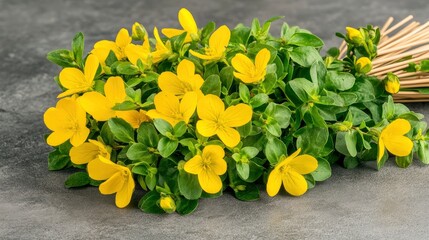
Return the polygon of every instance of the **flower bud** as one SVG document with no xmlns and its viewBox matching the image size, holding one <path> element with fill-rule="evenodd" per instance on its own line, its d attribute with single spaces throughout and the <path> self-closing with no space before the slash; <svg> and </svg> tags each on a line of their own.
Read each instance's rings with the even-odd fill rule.
<svg viewBox="0 0 429 240">
<path fill-rule="evenodd" d="M 160 207 L 167 213 L 171 213 L 175 212 L 176 208 L 176 206 L 175 202 L 172 198 L 171 196 L 167 195 L 165 196 L 161 196 L 160 203 Z"/>
<path fill-rule="evenodd" d="M 384 83 L 385 89 L 386 91 L 392 94 L 395 94 L 399 92 L 400 87 L 400 83 L 399 79 L 395 74 L 391 73 L 387 73 L 387 75 L 385 79 L 384 78 Z"/>
<path fill-rule="evenodd" d="M 132 27 L 132 39 L 135 40 L 139 40 L 144 41 L 144 39 L 147 33 L 146 29 L 139 23 L 137 22 L 135 22 Z"/>
<path fill-rule="evenodd" d="M 366 57 L 362 57 L 358 59 L 355 64 L 355 68 L 357 72 L 362 74 L 366 74 L 371 71 L 372 67 L 372 63 L 370 59 Z"/>
<path fill-rule="evenodd" d="M 357 29 L 350 27 L 346 27 L 347 34 L 346 35 L 349 40 L 353 43 L 359 46 L 363 44 L 364 42 L 364 38 L 361 32 Z"/>
</svg>

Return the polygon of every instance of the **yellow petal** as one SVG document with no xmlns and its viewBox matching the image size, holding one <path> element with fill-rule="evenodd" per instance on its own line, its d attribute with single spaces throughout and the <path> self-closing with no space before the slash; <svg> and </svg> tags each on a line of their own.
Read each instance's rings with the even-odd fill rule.
<svg viewBox="0 0 429 240">
<path fill-rule="evenodd" d="M 121 118 L 128 122 L 133 128 L 139 128 L 139 127 L 142 122 L 146 122 L 150 121 L 150 118 L 146 115 L 146 111 L 142 110 L 139 111 L 135 110 L 131 110 L 129 111 L 116 111 L 116 115 Z"/>
<path fill-rule="evenodd" d="M 218 127 L 216 122 L 207 120 L 198 120 L 196 126 L 198 133 L 205 137 L 210 137 L 216 134 Z"/>
<path fill-rule="evenodd" d="M 59 80 L 62 86 L 68 89 L 86 89 L 91 87 L 87 81 L 86 80 L 85 76 L 79 69 L 75 68 L 65 68 L 60 72 L 59 76 Z"/>
<path fill-rule="evenodd" d="M 186 31 L 190 34 L 193 33 L 197 33 L 198 31 L 197 25 L 192 15 L 187 9 L 183 8 L 179 10 L 178 17 L 180 25 L 184 28 L 183 29 Z"/>
<path fill-rule="evenodd" d="M 106 121 L 116 115 L 115 111 L 111 109 L 114 105 L 104 96 L 101 94 L 97 92 L 90 92 L 86 93 L 82 96 L 78 98 L 79 103 L 80 103 L 84 110 L 92 116 L 95 120 L 100 121 Z"/>
<path fill-rule="evenodd" d="M 132 39 L 129 34 L 128 30 L 124 28 L 122 28 L 118 33 L 116 37 L 116 41 L 115 41 L 117 46 L 124 49 L 127 45 L 131 43 Z"/>
<path fill-rule="evenodd" d="M 112 194 L 121 190 L 123 186 L 125 181 L 120 171 L 118 171 L 109 178 L 106 181 L 99 185 L 99 190 L 101 194 L 107 195 Z"/>
<path fill-rule="evenodd" d="M 68 126 L 72 124 L 72 120 L 68 117 L 66 112 L 62 109 L 51 107 L 44 114 L 44 122 L 48 129 L 52 131 L 60 130 L 62 129 L 66 129 L 67 127 Z"/>
<path fill-rule="evenodd" d="M 310 155 L 305 154 L 295 157 L 291 162 L 290 160 L 289 166 L 291 166 L 294 170 L 300 174 L 308 174 L 316 170 L 318 166 L 318 161 L 314 157 Z"/>
<path fill-rule="evenodd" d="M 104 144 L 100 142 L 95 140 L 90 139 L 87 141 L 98 147 L 99 151 L 99 155 L 107 159 L 110 159 L 110 153 Z"/>
<path fill-rule="evenodd" d="M 96 55 L 101 62 L 105 62 L 111 50 L 115 53 L 115 55 L 119 60 L 121 56 L 120 51 L 120 50 L 116 44 L 115 42 L 107 40 L 103 40 L 96 43 L 95 42 L 94 49 L 90 52 L 95 55 Z"/>
<path fill-rule="evenodd" d="M 204 159 L 208 159 L 211 161 L 210 168 L 218 175 L 222 175 L 226 172 L 227 168 L 227 165 L 225 160 L 224 159 L 225 153 L 223 148 L 217 145 L 208 145 L 203 149 L 202 158 Z"/>
<path fill-rule="evenodd" d="M 202 165 L 202 158 L 200 155 L 196 155 L 185 163 L 184 168 L 185 171 L 192 174 L 198 174 L 203 170 Z"/>
<path fill-rule="evenodd" d="M 154 31 L 154 36 L 156 40 L 156 49 L 159 51 L 168 51 L 168 49 L 165 45 L 163 41 L 161 39 L 159 35 L 158 29 L 155 26 L 153 33 Z"/>
<path fill-rule="evenodd" d="M 387 126 L 383 130 L 381 134 L 382 135 L 388 136 L 393 135 L 403 135 L 407 133 L 411 130 L 411 126 L 409 122 L 407 120 L 403 119 L 396 119 Z"/>
<path fill-rule="evenodd" d="M 258 81 L 261 80 L 254 77 L 240 73 L 236 72 L 233 72 L 233 74 L 236 78 L 240 80 L 244 83 L 248 84 L 260 82 Z"/>
<path fill-rule="evenodd" d="M 57 146 L 67 141 L 73 134 L 73 132 L 69 130 L 65 130 L 61 131 L 57 131 L 53 132 L 48 136 L 47 140 L 47 144 L 51 146 Z"/>
<path fill-rule="evenodd" d="M 180 110 L 179 99 L 175 96 L 169 93 L 165 92 L 159 92 L 154 98 L 154 103 L 157 111 L 167 116 L 172 117 L 180 112 Z"/>
<path fill-rule="evenodd" d="M 217 175 L 212 171 L 207 171 L 203 170 L 198 174 L 198 178 L 201 188 L 206 192 L 210 194 L 214 194 L 219 192 L 222 188 L 222 182 L 219 176 Z"/>
<path fill-rule="evenodd" d="M 227 127 L 223 127 L 225 128 L 218 129 L 217 134 L 221 141 L 227 146 L 231 148 L 236 146 L 240 141 L 240 135 L 238 131 L 232 128 Z"/>
<path fill-rule="evenodd" d="M 103 157 L 99 156 L 98 158 L 88 163 L 87 167 L 88 173 L 90 177 L 91 178 L 95 180 L 104 180 L 109 178 L 119 171 L 121 170 L 119 166 L 107 159 Z"/>
<path fill-rule="evenodd" d="M 229 28 L 225 25 L 223 25 L 217 29 L 211 36 L 209 40 L 209 44 L 210 48 L 214 49 L 216 53 L 222 53 L 226 50 L 225 49 L 229 43 L 230 37 L 230 32 Z"/>
<path fill-rule="evenodd" d="M 172 94 L 178 96 L 183 96 L 183 95 L 186 91 L 182 82 L 174 73 L 167 71 L 167 72 L 160 73 L 162 74 L 158 77 L 158 85 L 161 90 Z"/>
<path fill-rule="evenodd" d="M 225 125 L 223 126 L 233 127 L 237 127 L 242 126 L 246 124 L 251 121 L 252 115 L 252 108 L 248 105 L 240 103 L 240 104 L 227 108 L 225 111 L 221 116 L 221 122 Z"/>
<path fill-rule="evenodd" d="M 100 62 L 97 56 L 93 54 L 91 54 L 87 57 L 84 68 L 84 73 L 86 81 L 86 82 L 90 87 L 91 85 L 92 87 L 94 78 L 100 64 Z"/>
<path fill-rule="evenodd" d="M 161 113 L 154 109 L 147 111 L 147 116 L 148 116 L 152 119 L 162 119 L 168 122 L 173 126 L 175 126 L 175 124 L 179 122 L 176 118 L 170 117 L 166 115 Z"/>
<path fill-rule="evenodd" d="M 301 151 L 301 148 L 298 148 L 295 152 L 288 156 L 284 158 L 278 163 L 277 164 L 275 167 L 275 169 L 279 169 L 283 166 L 290 164 L 294 159 L 294 158 L 298 156 Z"/>
<path fill-rule="evenodd" d="M 402 157 L 403 156 L 408 156 L 411 152 L 413 147 L 413 143 L 408 137 L 404 136 L 391 136 L 387 139 L 383 139 L 384 141 L 385 146 L 389 152 L 391 152 L 393 155 Z"/>
<path fill-rule="evenodd" d="M 284 173 L 283 174 L 282 178 L 284 187 L 287 192 L 293 196 L 300 196 L 304 194 L 307 190 L 308 186 L 306 181 L 304 177 L 300 174 L 292 170 Z"/>
<path fill-rule="evenodd" d="M 210 167 L 213 172 L 218 175 L 222 175 L 226 173 L 227 168 L 227 164 L 225 160 L 222 158 L 213 158 L 212 160 L 211 158 L 211 163 Z"/>
<path fill-rule="evenodd" d="M 70 139 L 70 143 L 74 146 L 78 146 L 82 144 L 86 141 L 88 136 L 90 132 L 90 131 L 88 128 L 84 127 L 80 127 L 75 131 Z"/>
<path fill-rule="evenodd" d="M 189 50 L 189 53 L 198 58 L 205 60 L 211 60 L 218 59 L 218 57 L 216 56 L 211 56 L 202 54 L 192 50 Z"/>
<path fill-rule="evenodd" d="M 161 30 L 162 33 L 169 38 L 173 38 L 172 37 L 180 35 L 186 31 L 184 30 L 169 28 L 165 28 Z"/>
<path fill-rule="evenodd" d="M 87 142 L 75 147 L 71 148 L 69 153 L 71 161 L 75 164 L 85 164 L 97 158 L 99 154 L 100 150 L 98 146 L 92 143 L 88 142 Z"/>
<path fill-rule="evenodd" d="M 188 123 L 190 118 L 191 118 L 195 111 L 197 104 L 197 94 L 194 92 L 187 92 L 183 97 L 180 103 L 180 113 L 182 114 L 184 122 L 187 123 Z"/>
<path fill-rule="evenodd" d="M 194 63 L 186 59 L 183 59 L 179 64 L 177 68 L 177 74 L 178 78 L 184 81 L 186 81 L 192 78 L 195 74 L 195 67 Z"/>
<path fill-rule="evenodd" d="M 232 58 L 231 63 L 235 70 L 245 75 L 250 75 L 255 71 L 255 67 L 253 63 L 246 55 L 239 53 Z"/>
<path fill-rule="evenodd" d="M 57 98 L 61 98 L 65 97 L 78 93 L 84 92 L 88 90 L 88 88 L 80 88 L 76 89 L 69 89 L 58 95 Z"/>
<path fill-rule="evenodd" d="M 146 49 L 142 46 L 131 44 L 130 44 L 125 47 L 125 52 L 126 56 L 128 59 L 133 65 L 137 65 L 137 63 L 139 59 L 141 60 L 143 64 L 148 65 L 147 59 L 149 53 L 145 50 Z"/>
<path fill-rule="evenodd" d="M 200 99 L 199 100 L 197 106 L 197 110 L 199 118 L 204 120 L 208 120 L 212 121 L 217 122 L 222 113 L 224 112 L 225 108 L 223 101 L 218 97 L 214 95 L 210 94 L 209 94 Z"/>
<path fill-rule="evenodd" d="M 383 139 L 380 137 L 378 141 L 378 152 L 377 163 L 381 161 L 380 160 L 383 158 L 385 151 L 385 147 Z"/>
<path fill-rule="evenodd" d="M 262 72 L 266 70 L 266 68 L 271 56 L 269 50 L 265 48 L 261 50 L 260 50 L 256 56 L 255 59 L 255 64 L 256 72 Z"/>
<path fill-rule="evenodd" d="M 186 81 L 190 84 L 193 91 L 198 92 L 196 93 L 200 92 L 202 93 L 200 89 L 204 82 L 203 78 L 200 75 L 196 74 L 195 75 Z"/>
<path fill-rule="evenodd" d="M 126 95 L 125 89 L 124 82 L 121 77 L 110 77 L 106 82 L 104 86 L 104 89 L 105 95 L 110 102 L 114 104 L 121 103 L 125 101 Z"/>
<path fill-rule="evenodd" d="M 130 202 L 135 188 L 135 183 L 131 175 L 131 172 L 129 172 L 130 176 L 119 192 L 117 192 L 115 199 L 115 203 L 118 208 L 123 208 L 129 205 Z"/>
<path fill-rule="evenodd" d="M 282 177 L 280 172 L 276 169 L 273 169 L 270 173 L 268 179 L 266 188 L 267 194 L 271 197 L 277 195 L 280 189 L 282 181 Z"/>
</svg>

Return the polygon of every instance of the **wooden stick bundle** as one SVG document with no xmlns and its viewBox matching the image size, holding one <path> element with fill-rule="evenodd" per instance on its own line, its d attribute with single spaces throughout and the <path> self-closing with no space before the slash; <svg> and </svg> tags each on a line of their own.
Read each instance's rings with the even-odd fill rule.
<svg viewBox="0 0 429 240">
<path fill-rule="evenodd" d="M 391 72 L 399 77 L 401 85 L 401 90 L 393 96 L 396 102 L 429 102 L 429 94 L 422 94 L 415 90 L 417 88 L 429 88 L 429 73 L 417 72 L 407 72 L 403 70 L 410 65 L 408 63 L 418 63 L 423 60 L 429 59 L 429 21 L 423 24 L 416 21 L 412 21 L 413 17 L 410 15 L 392 26 L 394 18 L 390 17 L 383 26 L 380 31 L 381 36 L 377 51 L 377 57 L 372 61 L 373 67 L 369 75 L 376 76 L 381 80 L 385 78 L 387 73 Z M 344 40 L 340 47 L 340 60 L 344 57 L 347 51 L 347 46 Z"/>
</svg>

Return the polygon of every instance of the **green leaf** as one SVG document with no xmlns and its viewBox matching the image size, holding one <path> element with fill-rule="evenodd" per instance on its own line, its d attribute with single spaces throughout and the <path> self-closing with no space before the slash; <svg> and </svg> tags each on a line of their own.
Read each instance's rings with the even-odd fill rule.
<svg viewBox="0 0 429 240">
<path fill-rule="evenodd" d="M 77 67 L 76 63 L 75 63 L 71 57 L 71 53 L 72 54 L 69 50 L 65 49 L 59 49 L 49 52 L 47 55 L 47 59 L 55 64 L 56 64 L 64 68 L 69 67 Z"/>
<path fill-rule="evenodd" d="M 159 119 L 154 119 L 153 122 L 155 126 L 155 127 L 158 131 L 159 132 L 164 136 L 166 136 L 173 133 L 173 128 L 170 123 L 162 119 L 158 118 Z"/>
<path fill-rule="evenodd" d="M 70 175 L 65 182 L 65 187 L 68 188 L 82 187 L 87 185 L 90 184 L 90 179 L 87 172 L 77 172 L 75 173 Z"/>
<path fill-rule="evenodd" d="M 82 32 L 78 32 L 74 37 L 72 43 L 72 49 L 74 58 L 76 62 L 79 66 L 82 66 L 82 61 L 84 49 L 84 36 Z"/>
<path fill-rule="evenodd" d="M 310 67 L 314 62 L 319 61 L 323 61 L 320 54 L 314 47 L 307 46 L 303 46 L 301 47 L 297 47 L 292 50 L 289 54 L 292 60 L 298 64 L 304 67 Z"/>
<path fill-rule="evenodd" d="M 181 215 L 186 215 L 191 213 L 195 211 L 198 206 L 198 200 L 189 200 L 185 198 L 181 197 L 176 201 L 176 212 L 180 214 Z"/>
<path fill-rule="evenodd" d="M 241 185 L 241 187 L 244 187 L 244 190 L 241 190 L 235 191 L 235 197 L 240 200 L 245 201 L 254 201 L 259 199 L 260 198 L 260 194 L 259 190 L 257 186 L 253 184 L 247 184 L 245 185 Z"/>
<path fill-rule="evenodd" d="M 146 164 L 141 164 L 139 165 L 134 165 L 134 167 L 132 169 L 132 173 L 143 176 L 145 176 L 149 173 L 148 169 L 148 165 Z"/>
<path fill-rule="evenodd" d="M 245 26 L 241 25 L 240 25 L 231 31 L 231 38 L 230 42 L 240 44 L 247 45 L 247 42 L 250 36 L 251 29 Z"/>
<path fill-rule="evenodd" d="M 112 109 L 112 110 L 125 111 L 130 110 L 134 110 L 139 108 L 140 107 L 133 102 L 131 101 L 125 101 L 121 103 L 117 103 Z"/>
<path fill-rule="evenodd" d="M 241 83 L 239 85 L 239 95 L 241 99 L 244 103 L 249 103 L 250 95 L 249 89 L 248 88 L 245 84 Z"/>
<path fill-rule="evenodd" d="M 298 105 L 299 104 L 303 102 L 308 102 L 313 97 L 310 97 L 316 93 L 317 93 L 317 86 L 308 80 L 304 78 L 297 78 L 292 80 L 287 83 L 286 88 L 287 97 L 294 103 Z"/>
<path fill-rule="evenodd" d="M 178 122 L 174 127 L 173 129 L 174 133 L 175 138 L 176 137 L 180 137 L 184 135 L 186 133 L 187 127 L 186 123 L 183 121 Z"/>
<path fill-rule="evenodd" d="M 157 175 L 149 172 L 150 173 L 145 176 L 145 183 L 148 189 L 151 190 L 155 189 L 157 180 L 156 176 Z"/>
<path fill-rule="evenodd" d="M 269 98 L 267 94 L 263 93 L 259 93 L 254 96 L 255 97 L 250 98 L 249 104 L 251 105 L 253 109 L 254 109 L 261 106 L 269 101 Z"/>
<path fill-rule="evenodd" d="M 396 156 L 395 159 L 397 166 L 399 166 L 401 168 L 406 168 L 412 163 L 413 159 L 413 151 L 411 151 L 411 152 L 408 156 L 404 156 L 402 157 Z"/>
<path fill-rule="evenodd" d="M 355 130 L 351 130 L 351 131 L 346 132 L 345 137 L 345 141 L 347 149 L 350 155 L 350 156 L 355 157 L 357 154 L 356 143 L 357 145 L 357 133 Z"/>
<path fill-rule="evenodd" d="M 305 46 L 316 47 L 316 48 L 321 47 L 324 45 L 323 41 L 318 37 L 315 35 L 307 33 L 298 32 L 292 35 L 292 36 L 287 43 L 291 45 L 301 46 Z"/>
<path fill-rule="evenodd" d="M 429 145 L 427 141 L 421 140 L 417 142 L 418 152 L 418 156 L 421 162 L 425 164 L 429 164 Z"/>
<path fill-rule="evenodd" d="M 172 140 L 166 137 L 162 137 L 158 143 L 158 147 L 157 148 L 161 156 L 165 158 L 169 157 L 170 155 L 174 153 L 178 146 L 178 140 Z"/>
<path fill-rule="evenodd" d="M 56 170 L 60 170 L 66 167 L 70 162 L 70 157 L 67 155 L 62 154 L 58 149 L 54 151 L 49 153 L 48 158 L 48 170 L 54 171 Z"/>
<path fill-rule="evenodd" d="M 238 174 L 243 180 L 247 180 L 249 176 L 250 168 L 248 163 L 238 162 L 236 165 L 236 167 Z"/>
<path fill-rule="evenodd" d="M 178 179 L 177 179 L 180 192 L 185 198 L 191 200 L 200 198 L 202 193 L 202 189 L 199 184 L 198 177 L 197 175 L 191 174 L 188 173 L 183 170 L 179 172 L 179 174 Z"/>
<path fill-rule="evenodd" d="M 345 155 L 344 162 L 344 167 L 348 169 L 352 169 L 358 166 L 359 165 L 359 161 L 356 157 L 346 156 Z"/>
<path fill-rule="evenodd" d="M 128 123 L 124 120 L 120 118 L 112 118 L 108 120 L 108 124 L 111 131 L 112 132 L 115 139 L 121 142 L 126 143 L 134 142 L 134 131 L 130 124 Z"/>
<path fill-rule="evenodd" d="M 152 159 L 152 153 L 148 151 L 148 147 L 145 145 L 141 143 L 133 143 L 128 149 L 126 153 L 127 158 L 128 158 L 131 160 L 141 160 L 143 161 Z"/>
<path fill-rule="evenodd" d="M 355 82 L 355 78 L 352 74 L 345 72 L 332 71 L 328 71 L 327 75 L 326 82 L 327 87 L 336 90 L 344 91 L 350 89 L 354 86 Z"/>
<path fill-rule="evenodd" d="M 287 152 L 286 146 L 280 139 L 276 138 L 271 138 L 273 139 L 269 139 L 265 147 L 265 150 L 264 150 L 266 157 L 271 164 L 271 165 L 275 165 L 280 159 L 281 156 L 286 154 Z"/>
<path fill-rule="evenodd" d="M 200 89 L 205 95 L 210 94 L 217 95 L 215 96 L 220 96 L 221 90 L 221 82 L 219 76 L 220 75 L 210 75 L 204 82 Z"/>
<path fill-rule="evenodd" d="M 286 128 L 289 126 L 290 122 L 291 112 L 289 108 L 285 106 L 277 104 L 275 107 L 272 117 L 276 120 L 280 127 L 281 128 Z"/>
<path fill-rule="evenodd" d="M 147 193 L 141 198 L 141 199 L 138 204 L 139 210 L 140 208 L 143 212 L 150 213 L 158 213 L 156 214 L 164 213 L 164 211 L 163 209 L 159 207 L 158 203 L 160 199 L 160 194 L 156 191 L 151 191 Z"/>
<path fill-rule="evenodd" d="M 234 70 L 233 67 L 229 66 L 230 67 L 224 67 L 220 72 L 220 79 L 222 83 L 223 86 L 229 91 L 233 82 L 234 77 L 233 74 Z"/>
<path fill-rule="evenodd" d="M 119 74 L 128 75 L 136 75 L 140 73 L 139 68 L 136 66 L 135 66 L 129 62 L 121 62 L 116 66 L 116 70 Z"/>
<path fill-rule="evenodd" d="M 328 141 L 329 136 L 329 132 L 327 128 L 324 128 L 308 125 L 300 129 L 300 134 L 296 140 L 296 144 L 297 148 L 301 148 L 303 153 L 309 154 L 313 156 L 318 156 L 325 146 Z"/>
<path fill-rule="evenodd" d="M 317 169 L 313 172 L 311 174 L 315 181 L 324 181 L 330 177 L 331 175 L 331 167 L 328 161 L 324 159 L 318 159 L 318 165 Z"/>
<path fill-rule="evenodd" d="M 153 124 L 145 122 L 141 124 L 137 131 L 137 141 L 140 143 L 142 143 L 147 146 L 155 148 L 157 147 L 159 139 L 158 134 Z"/>
<path fill-rule="evenodd" d="M 108 123 L 109 122 L 105 122 L 102 127 L 100 133 L 100 135 L 104 143 L 108 145 L 113 146 L 114 144 L 114 138 L 113 134 L 110 129 Z"/>
</svg>

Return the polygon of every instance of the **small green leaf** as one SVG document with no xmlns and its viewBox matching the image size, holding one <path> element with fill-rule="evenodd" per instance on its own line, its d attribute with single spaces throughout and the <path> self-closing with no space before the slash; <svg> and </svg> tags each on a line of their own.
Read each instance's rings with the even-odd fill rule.
<svg viewBox="0 0 429 240">
<path fill-rule="evenodd" d="M 173 129 L 174 135 L 176 137 L 181 137 L 186 133 L 187 127 L 186 123 L 183 121 L 181 121 L 179 122 L 175 125 Z"/>
<path fill-rule="evenodd" d="M 199 184 L 198 177 L 197 175 L 191 174 L 183 170 L 179 172 L 178 180 L 178 184 L 180 192 L 185 198 L 191 200 L 197 199 L 201 198 L 202 190 Z"/>
<path fill-rule="evenodd" d="M 72 43 L 72 49 L 74 58 L 76 62 L 79 66 L 82 66 L 82 61 L 84 49 L 84 36 L 82 32 L 78 32 L 74 37 Z"/>
<path fill-rule="evenodd" d="M 66 167 L 70 162 L 70 157 L 67 155 L 62 154 L 59 150 L 55 150 L 55 151 L 49 153 L 48 158 L 48 169 L 52 171 L 59 170 L 60 170 Z"/>
<path fill-rule="evenodd" d="M 165 158 L 169 157 L 170 155 L 174 153 L 178 146 L 178 140 L 172 140 L 166 137 L 162 137 L 158 143 L 158 147 L 157 148 L 161 156 Z"/>
<path fill-rule="evenodd" d="M 217 95 L 215 96 L 220 96 L 221 90 L 221 82 L 219 76 L 220 75 L 216 75 L 212 74 L 214 75 L 210 75 L 204 82 L 200 89 L 205 95 L 210 94 Z"/>
<path fill-rule="evenodd" d="M 191 213 L 195 211 L 198 206 L 198 201 L 197 199 L 193 200 L 189 200 L 185 198 L 181 197 L 176 201 L 176 207 L 177 205 L 176 211 L 181 215 L 186 215 Z"/>
<path fill-rule="evenodd" d="M 158 118 L 159 119 L 154 119 L 153 122 L 155 126 L 155 127 L 163 136 L 167 136 L 168 134 L 172 134 L 173 132 L 173 128 L 170 123 L 162 119 Z"/>
<path fill-rule="evenodd" d="M 250 98 L 250 93 L 248 88 L 245 84 L 241 83 L 240 82 L 239 89 L 239 95 L 241 99 L 244 103 L 248 103 Z"/>
<path fill-rule="evenodd" d="M 249 104 L 253 107 L 251 108 L 256 108 L 261 106 L 269 101 L 269 98 L 267 94 L 263 93 L 259 93 L 254 96 L 255 97 L 250 98 Z"/>
<path fill-rule="evenodd" d="M 134 142 L 134 131 L 130 124 L 128 123 L 124 120 L 120 118 L 112 118 L 108 120 L 108 124 L 111 131 L 112 132 L 115 139 L 121 142 L 126 143 Z"/>
<path fill-rule="evenodd" d="M 351 74 L 346 72 L 328 71 L 326 81 L 327 86 L 334 90 L 338 90 L 343 91 L 350 89 L 354 86 L 355 82 L 355 77 Z"/>
<path fill-rule="evenodd" d="M 248 163 L 238 162 L 236 165 L 236 167 L 238 174 L 243 180 L 247 180 L 248 179 L 250 170 L 249 165 Z"/>
<path fill-rule="evenodd" d="M 429 146 L 428 142 L 424 140 L 421 140 L 417 142 L 418 156 L 421 162 L 425 164 L 429 164 Z"/>
<path fill-rule="evenodd" d="M 357 154 L 356 143 L 357 145 L 357 132 L 353 130 L 351 131 L 346 132 L 345 137 L 345 141 L 347 149 L 350 155 L 350 156 L 355 157 Z"/>
<path fill-rule="evenodd" d="M 77 67 L 76 63 L 75 63 L 71 57 L 71 53 L 69 50 L 65 49 L 59 49 L 49 52 L 47 55 L 47 59 L 52 62 L 64 68 L 69 67 Z"/>
<path fill-rule="evenodd" d="M 286 154 L 287 153 L 286 146 L 280 139 L 276 138 L 269 139 L 265 147 L 265 154 L 268 160 L 271 164 L 271 165 L 275 165 L 280 159 L 281 156 Z"/>
<path fill-rule="evenodd" d="M 90 179 L 87 172 L 77 172 L 75 173 L 70 175 L 65 182 L 65 187 L 67 188 L 71 188 L 82 187 L 87 185 L 90 184 Z"/>
<path fill-rule="evenodd" d="M 143 212 L 150 213 L 158 213 L 156 214 L 164 213 L 164 209 L 160 208 L 158 203 L 160 199 L 160 194 L 156 191 L 151 191 L 147 193 L 141 198 L 141 199 L 138 204 L 139 210 L 140 208 Z"/>
<path fill-rule="evenodd" d="M 348 169 L 352 169 L 358 166 L 359 165 L 359 161 L 356 157 L 346 156 L 345 155 L 344 162 L 344 167 Z"/>
<path fill-rule="evenodd" d="M 313 172 L 311 174 L 315 181 L 324 181 L 330 177 L 331 175 L 331 169 L 330 165 L 328 161 L 324 159 L 318 159 L 318 165 L 317 169 Z"/>
<path fill-rule="evenodd" d="M 412 163 L 413 159 L 413 151 L 411 151 L 411 152 L 408 156 L 404 156 L 402 157 L 396 156 L 395 159 L 397 166 L 401 168 L 406 168 Z"/>
<path fill-rule="evenodd" d="M 140 107 L 133 102 L 131 101 L 125 101 L 121 103 L 117 103 L 112 109 L 112 110 L 125 111 L 130 110 L 134 110 L 139 108 Z"/>
<path fill-rule="evenodd" d="M 292 60 L 298 64 L 304 67 L 310 67 L 314 62 L 319 61 L 323 61 L 320 54 L 314 47 L 307 46 L 303 46 L 301 47 L 297 47 L 292 50 L 289 54 Z"/>
<path fill-rule="evenodd" d="M 244 188 L 244 190 L 241 190 L 235 191 L 235 197 L 240 200 L 245 201 L 254 201 L 259 199 L 260 198 L 260 194 L 259 190 L 257 186 L 253 184 L 244 184 L 239 187 Z"/>
<path fill-rule="evenodd" d="M 298 32 L 294 34 L 293 34 L 291 38 L 289 39 L 288 44 L 293 45 L 300 46 L 304 46 L 317 47 L 315 48 L 321 47 L 324 45 L 323 41 L 318 37 L 315 35 L 307 33 Z"/>
<path fill-rule="evenodd" d="M 156 148 L 158 144 L 159 138 L 155 128 L 153 124 L 145 122 L 141 124 L 137 131 L 137 139 L 139 143 L 142 143 L 147 146 L 150 147 Z"/>
<path fill-rule="evenodd" d="M 116 70 L 119 74 L 128 75 L 136 75 L 140 73 L 139 68 L 136 66 L 135 66 L 129 62 L 121 62 L 116 66 Z"/>
</svg>

